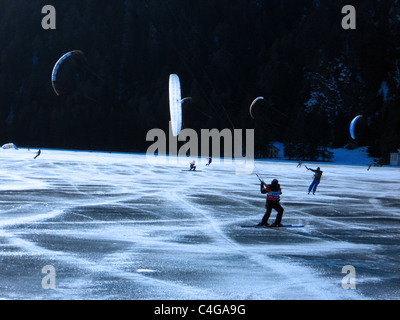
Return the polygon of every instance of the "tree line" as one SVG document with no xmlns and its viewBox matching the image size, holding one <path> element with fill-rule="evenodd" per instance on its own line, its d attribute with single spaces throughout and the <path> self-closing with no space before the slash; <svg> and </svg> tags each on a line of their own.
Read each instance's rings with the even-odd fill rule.
<svg viewBox="0 0 400 320">
<path fill-rule="evenodd" d="M 394 1 L 350 1 L 284 0 L 280 1 L 252 0 L 150 0 L 44 1 L 15 0 L 0 2 L 0 98 L 1 140 L 24 146 L 145 152 L 150 143 L 145 140 L 147 131 L 158 127 L 168 132 L 168 78 L 171 73 L 180 75 L 183 95 L 192 97 L 192 101 L 183 107 L 184 127 L 196 129 L 254 128 L 256 153 L 263 152 L 274 140 L 284 143 L 288 155 L 304 159 L 329 158 L 326 148 L 368 146 L 372 156 L 385 158 L 400 146 L 400 113 L 399 109 L 400 55 L 396 35 L 400 34 L 399 8 Z M 63 97 L 55 96 L 50 79 L 52 68 L 62 54 L 75 49 L 85 52 L 85 62 L 74 69 L 73 90 Z M 341 7 L 352 2 L 357 11 L 357 30 L 343 30 Z M 52 4 L 57 12 L 56 30 L 44 30 L 41 25 L 42 6 Z M 354 142 L 350 137 L 348 128 L 351 120 L 358 114 L 364 115 L 357 128 L 357 138 Z M 252 120 L 248 111 L 251 102 L 257 95 L 265 98 L 255 111 L 256 117 Z"/>
</svg>

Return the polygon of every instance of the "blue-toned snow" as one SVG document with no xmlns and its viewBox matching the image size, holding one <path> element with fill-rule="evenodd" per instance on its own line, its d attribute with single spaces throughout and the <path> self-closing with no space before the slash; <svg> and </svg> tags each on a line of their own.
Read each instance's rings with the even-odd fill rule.
<svg viewBox="0 0 400 320">
<path fill-rule="evenodd" d="M 144 154 L 105 153 L 46 150 L 35 160 L 36 150 L 0 150 L 0 299 L 283 299 L 398 299 L 400 287 L 398 267 L 400 258 L 400 175 L 398 167 L 367 168 L 370 161 L 363 150 L 335 152 L 337 163 L 304 163 L 312 169 L 319 165 L 324 173 L 316 195 L 307 195 L 307 189 L 312 179 L 312 173 L 290 161 L 256 161 L 253 175 L 236 175 L 236 164 L 214 160 L 210 166 L 205 166 L 206 158 L 195 161 L 201 172 L 187 172 L 190 158 L 174 162 L 162 157 L 150 163 Z M 285 209 L 283 222 L 304 225 L 301 229 L 262 230 L 240 228 L 240 225 L 258 223 L 264 214 L 265 196 L 261 194 L 256 171 L 268 182 L 276 177 L 282 185 L 282 205 Z M 350 265 L 356 269 L 355 289 L 344 289 L 342 267 Z M 56 289 L 44 289 L 42 268 L 49 265 L 55 268 Z M 276 217 L 273 212 L 270 222 Z"/>
</svg>

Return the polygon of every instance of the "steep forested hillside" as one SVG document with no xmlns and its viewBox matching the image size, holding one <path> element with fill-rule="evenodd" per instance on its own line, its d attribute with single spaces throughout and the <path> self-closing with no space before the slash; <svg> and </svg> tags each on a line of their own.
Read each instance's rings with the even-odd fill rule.
<svg viewBox="0 0 400 320">
<path fill-rule="evenodd" d="M 0 2 L 0 134 L 2 143 L 11 141 L 21 146 L 147 151 L 146 133 L 153 128 L 168 129 L 168 75 L 176 72 L 181 78 L 183 95 L 194 98 L 184 106 L 184 126 L 198 130 L 205 128 L 255 128 L 256 151 L 263 151 L 270 141 L 282 141 L 293 156 L 315 158 L 318 150 L 347 145 L 368 145 L 372 155 L 385 157 L 400 146 L 400 46 L 398 40 L 400 33 L 400 5 L 397 0 L 332 1 L 328 0 L 88 0 L 57 1 L 5 0 Z M 54 64 L 64 53 L 76 49 L 83 50 L 86 58 L 75 66 L 73 83 L 69 93 L 59 97 L 54 93 L 50 79 Z M 356 8 L 356 30 L 343 30 L 341 7 L 351 4 Z M 53 5 L 56 10 L 56 30 L 44 30 L 41 25 L 43 5 Z M 348 131 L 349 122 L 358 114 L 365 115 L 358 124 L 357 141 L 352 141 Z M 248 107 L 257 95 L 265 98 L 256 111 L 255 121 L 249 116 Z"/>
</svg>

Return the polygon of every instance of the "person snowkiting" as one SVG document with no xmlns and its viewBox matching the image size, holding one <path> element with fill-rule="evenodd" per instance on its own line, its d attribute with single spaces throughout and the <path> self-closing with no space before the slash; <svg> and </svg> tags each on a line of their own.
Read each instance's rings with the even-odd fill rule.
<svg viewBox="0 0 400 320">
<path fill-rule="evenodd" d="M 190 163 L 190 167 L 189 171 L 193 171 L 191 170 L 195 171 L 196 169 L 195 161 L 194 161 Z"/>
<path fill-rule="evenodd" d="M 280 185 L 278 179 L 273 179 L 271 184 L 267 185 L 264 181 L 261 181 L 261 194 L 267 194 L 266 203 L 266 211 L 261 222 L 256 226 L 265 226 L 278 227 L 282 226 L 281 222 L 283 215 L 284 210 L 280 203 L 280 196 L 282 193 Z M 277 215 L 274 223 L 271 225 L 268 224 L 268 220 L 270 217 L 272 210 L 273 209 L 277 211 Z"/>
<path fill-rule="evenodd" d="M 35 159 L 41 154 L 41 150 L 39 149 L 35 157 L 33 158 Z"/>
<path fill-rule="evenodd" d="M 320 167 L 318 167 L 315 170 L 307 167 L 308 166 L 305 166 L 307 170 L 312 170 L 310 171 L 314 172 L 314 178 L 308 189 L 308 195 L 312 191 L 314 195 L 316 191 L 321 179 L 323 171 L 320 170 Z"/>
<path fill-rule="evenodd" d="M 303 160 L 299 160 L 297 167 L 297 168 L 301 167 L 303 162 L 301 161 Z"/>
</svg>

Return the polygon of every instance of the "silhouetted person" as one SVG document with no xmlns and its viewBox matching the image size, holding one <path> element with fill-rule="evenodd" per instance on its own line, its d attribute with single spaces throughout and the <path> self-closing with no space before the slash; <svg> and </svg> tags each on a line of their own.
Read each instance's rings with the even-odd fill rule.
<svg viewBox="0 0 400 320">
<path fill-rule="evenodd" d="M 279 183 L 277 179 L 273 179 L 271 184 L 267 185 L 261 180 L 261 193 L 267 193 L 266 207 L 266 211 L 264 216 L 261 222 L 256 226 L 269 226 L 268 221 L 273 208 L 277 211 L 277 215 L 275 221 L 270 227 L 278 227 L 282 226 L 281 222 L 284 210 L 280 203 L 280 196 L 282 193 Z"/>
<path fill-rule="evenodd" d="M 316 170 L 312 169 L 311 169 L 306 166 L 307 170 L 310 170 L 314 172 L 314 179 L 310 185 L 308 191 L 308 195 L 312 190 L 314 195 L 319 184 L 322 176 L 323 171 L 320 170 L 320 168 L 319 166 Z"/>
<path fill-rule="evenodd" d="M 41 154 L 41 150 L 39 149 L 35 157 L 33 158 L 35 159 Z"/>
</svg>

